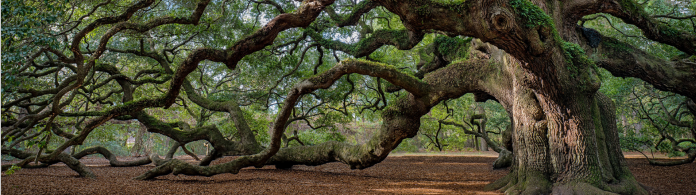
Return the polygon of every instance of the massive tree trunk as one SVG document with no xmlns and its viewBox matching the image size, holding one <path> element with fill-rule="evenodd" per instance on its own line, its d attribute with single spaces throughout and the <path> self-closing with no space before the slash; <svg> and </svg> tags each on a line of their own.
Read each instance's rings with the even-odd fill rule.
<svg viewBox="0 0 696 195">
<path fill-rule="evenodd" d="M 510 174 L 488 186 L 487 189 L 497 189 L 509 194 L 564 194 L 569 193 L 592 194 L 648 194 L 645 190 L 637 183 L 628 169 L 619 148 L 618 134 L 615 124 L 615 115 L 612 101 L 598 92 L 599 84 L 595 70 L 591 68 L 591 64 L 581 61 L 585 58 L 579 53 L 564 56 L 571 62 L 560 60 L 563 52 L 575 52 L 570 47 L 560 51 L 552 49 L 541 55 L 550 57 L 530 57 L 523 65 L 515 67 L 512 94 L 515 100 L 511 101 L 514 130 L 512 138 L 515 157 Z"/>
<path fill-rule="evenodd" d="M 492 98 L 498 100 L 512 116 L 512 134 L 511 138 L 514 157 L 510 174 L 486 187 L 490 190 L 500 190 L 510 194 L 531 194 L 568 193 L 573 192 L 591 194 L 618 193 L 623 194 L 646 194 L 644 190 L 635 180 L 627 167 L 619 146 L 614 107 L 610 98 L 596 92 L 599 86 L 595 83 L 572 83 L 580 76 L 592 82 L 593 70 L 585 66 L 584 73 L 560 82 L 556 79 L 538 79 L 541 75 L 534 75 L 520 62 L 496 47 L 476 40 L 472 44 L 471 55 L 493 59 L 507 71 L 512 79 L 510 87 L 505 88 L 509 93 L 491 94 Z M 552 89 L 538 88 L 543 85 Z"/>
<path fill-rule="evenodd" d="M 634 179 L 627 166 L 619 147 L 618 133 L 615 124 L 615 112 L 613 104 L 610 99 L 599 93 L 585 97 L 579 95 L 575 97 L 571 96 L 568 105 L 560 105 L 548 100 L 539 98 L 527 88 L 518 91 L 513 113 L 515 129 L 513 136 L 514 151 L 515 157 L 511 173 L 505 177 L 488 186 L 487 189 L 498 189 L 509 194 L 536 194 L 561 193 L 602 194 L 612 192 L 622 194 L 647 194 L 644 190 Z M 550 113 L 543 111 L 551 109 L 562 111 Z"/>
<path fill-rule="evenodd" d="M 503 105 L 511 116 L 512 126 L 511 138 L 514 157 L 510 174 L 486 187 L 490 190 L 500 190 L 510 194 L 529 194 L 568 193 L 572 192 L 590 194 L 618 193 L 623 194 L 646 194 L 644 190 L 635 180 L 627 167 L 619 146 L 615 117 L 615 108 L 610 98 L 596 92 L 598 86 L 594 83 L 575 84 L 568 82 L 582 76 L 591 77 L 592 72 L 572 77 L 565 81 L 556 83 L 551 79 L 530 79 L 541 75 L 531 75 L 529 70 L 521 62 L 494 46 L 475 40 L 472 45 L 471 54 L 493 59 L 508 70 L 512 81 L 507 93 L 490 95 Z M 557 86 L 551 89 L 534 87 L 544 85 L 548 87 L 553 84 Z M 572 88 L 565 90 L 558 85 Z M 592 71 L 586 66 L 585 71 Z"/>
</svg>

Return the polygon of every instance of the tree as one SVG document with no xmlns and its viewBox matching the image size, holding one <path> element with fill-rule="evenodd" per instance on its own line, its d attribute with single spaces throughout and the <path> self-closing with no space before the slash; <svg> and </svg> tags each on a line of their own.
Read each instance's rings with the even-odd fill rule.
<svg viewBox="0 0 696 195">
<path fill-rule="evenodd" d="M 296 164 L 315 165 L 338 161 L 355 168 L 365 168 L 380 162 L 406 138 L 414 137 L 419 130 L 421 117 L 443 101 L 474 93 L 479 101 L 491 99 L 499 102 L 512 117 L 513 162 L 510 174 L 487 187 L 511 194 L 592 193 L 646 194 L 628 169 L 620 151 L 613 101 L 597 91 L 601 84 L 597 68 L 604 68 L 616 76 L 640 78 L 660 89 L 680 94 L 692 99 L 696 96 L 693 56 L 696 52 L 696 35 L 682 25 L 694 17 L 687 15 L 655 15 L 633 0 L 573 1 L 488 1 L 429 0 L 415 1 L 365 0 L 359 2 L 326 0 L 229 2 L 225 1 L 169 2 L 143 0 L 98 3 L 80 2 L 7 1 L 2 14 L 11 17 L 3 20 L 3 48 L 11 48 L 3 56 L 3 146 L 3 153 L 48 164 L 62 161 L 85 177 L 94 175 L 77 160 L 82 156 L 63 153 L 68 147 L 81 144 L 94 129 L 111 120 L 137 120 L 147 126 L 147 131 L 164 135 L 183 145 L 196 140 L 207 140 L 215 149 L 197 166 L 174 160 L 159 161 L 155 155 L 142 160 L 162 163 L 137 179 L 151 179 L 164 174 L 211 175 L 237 172 L 244 167 L 271 164 L 284 169 Z M 355 145 L 332 141 L 315 145 L 280 148 L 287 124 L 303 120 L 309 125 L 323 119 L 351 119 L 355 107 L 368 107 L 381 116 L 382 124 L 378 132 L 365 144 Z M 677 60 L 670 60 L 648 53 L 631 44 L 578 25 L 587 16 L 599 13 L 611 15 L 640 30 L 646 39 L 670 46 L 683 53 Z M 435 34 L 442 38 L 434 41 L 433 59 L 414 68 L 388 65 L 413 59 L 385 56 L 384 44 L 400 50 L 412 50 Z M 265 106 L 274 116 L 267 145 L 259 143 L 264 131 L 253 131 L 242 107 Z M 154 117 L 153 111 L 161 108 L 200 114 L 194 128 L 184 121 Z M 225 113 L 234 124 L 235 133 L 228 137 L 218 126 L 206 123 L 208 111 Z M 44 137 L 34 153 L 15 147 L 40 135 Z M 350 97 L 356 85 L 349 74 L 361 77 L 361 84 L 376 82 L 376 90 L 359 89 Z M 244 155 L 231 162 L 207 167 L 209 162 L 223 155 Z M 61 126 L 74 119 L 82 119 L 75 133 L 61 132 Z M 463 37 L 472 37 L 483 43 L 467 51 Z M 67 139 L 54 148 L 48 148 L 54 134 Z M 336 62 L 332 67 L 324 61 L 324 54 L 332 55 Z M 679 14 L 694 14 L 692 2 L 688 8 L 679 9 Z M 317 61 L 309 68 L 301 68 L 307 57 Z M 270 85 L 263 79 L 248 73 L 274 79 Z M 317 54 L 305 56 L 313 47 Z M 391 84 L 382 89 L 384 80 Z"/>
<path fill-rule="evenodd" d="M 644 136 L 625 136 L 622 147 L 643 153 L 648 160 L 651 165 L 666 166 L 679 165 L 693 162 L 696 157 L 696 149 L 693 145 L 696 141 L 694 138 L 696 133 L 693 116 L 695 115 L 696 108 L 693 101 L 684 97 L 677 96 L 676 94 L 657 91 L 647 84 L 641 83 L 645 86 L 638 85 L 631 87 L 631 96 L 625 105 L 636 114 L 640 121 L 646 123 L 646 128 L 640 129 Z M 653 149 L 661 152 L 666 153 L 670 156 L 688 156 L 684 159 L 670 162 L 665 162 L 652 159 L 642 152 L 644 147 L 649 147 L 652 152 Z"/>
</svg>

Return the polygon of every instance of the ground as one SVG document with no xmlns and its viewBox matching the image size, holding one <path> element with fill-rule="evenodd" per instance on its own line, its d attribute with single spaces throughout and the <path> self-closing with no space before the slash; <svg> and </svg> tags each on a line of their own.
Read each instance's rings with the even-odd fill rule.
<svg viewBox="0 0 696 195">
<path fill-rule="evenodd" d="M 79 178 L 77 174 L 64 165 L 57 165 L 41 169 L 23 169 L 10 176 L 3 174 L 1 182 L 3 195 L 18 194 L 395 194 L 500 194 L 496 192 L 486 192 L 481 190 L 485 185 L 505 175 L 509 170 L 493 170 L 490 165 L 495 159 L 495 153 L 459 153 L 455 154 L 392 154 L 383 162 L 363 170 L 351 170 L 345 164 L 333 163 L 314 167 L 304 166 L 297 166 L 290 170 L 279 170 L 270 165 L 261 169 L 249 168 L 241 170 L 237 175 L 225 174 L 208 177 L 167 175 L 151 181 L 137 181 L 130 179 L 150 169 L 154 166 L 128 167 L 109 167 L 107 161 L 102 158 L 91 157 L 81 160 L 91 168 L 99 178 L 93 179 Z M 634 154 L 627 154 L 629 166 L 639 182 L 651 187 L 652 194 L 696 194 L 696 163 L 671 167 L 656 167 L 648 165 L 647 161 Z M 231 160 L 233 156 L 213 162 L 215 164 Z M 186 159 L 185 155 L 177 158 Z"/>
</svg>

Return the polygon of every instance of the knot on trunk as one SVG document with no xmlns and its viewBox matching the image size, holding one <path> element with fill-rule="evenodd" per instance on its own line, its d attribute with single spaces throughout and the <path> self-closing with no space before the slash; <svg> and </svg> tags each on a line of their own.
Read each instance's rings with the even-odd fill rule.
<svg viewBox="0 0 696 195">
<path fill-rule="evenodd" d="M 497 7 L 492 9 L 492 14 L 490 20 L 490 22 L 495 29 L 497 31 L 503 33 L 507 33 L 511 31 L 513 29 L 514 25 L 514 18 L 513 14 L 506 10 Z"/>
</svg>

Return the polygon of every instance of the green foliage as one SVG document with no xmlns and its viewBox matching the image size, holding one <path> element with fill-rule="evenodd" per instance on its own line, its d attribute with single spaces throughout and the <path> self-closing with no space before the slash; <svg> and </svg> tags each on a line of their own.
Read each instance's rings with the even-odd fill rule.
<svg viewBox="0 0 696 195">
<path fill-rule="evenodd" d="M 614 38 L 626 43 L 631 44 L 634 48 L 638 48 L 644 51 L 665 59 L 669 59 L 684 53 L 671 46 L 647 39 L 643 35 L 642 30 L 631 24 L 627 24 L 621 19 L 608 14 L 600 14 L 608 18 L 608 21 L 602 17 L 585 22 L 583 26 L 592 28 L 599 31 L 602 35 Z M 632 0 L 622 0 L 618 2 L 626 9 L 641 15 L 647 18 L 652 18 L 653 15 L 667 15 L 682 16 L 693 15 L 696 11 L 696 7 L 692 1 L 686 0 L 680 0 L 670 1 L 660 0 L 648 1 L 643 4 L 639 4 Z M 677 37 L 685 31 L 693 31 L 694 29 L 691 20 L 677 20 L 665 18 L 653 18 L 658 25 L 656 28 L 659 29 L 661 36 L 672 37 Z M 624 51 L 630 51 L 630 48 L 615 43 L 602 41 L 602 45 L 617 48 Z M 674 9 L 678 7 L 681 13 L 674 13 Z M 584 18 L 595 18 L 596 15 L 589 15 Z"/>
<path fill-rule="evenodd" d="M 243 115 L 260 144 L 266 146 L 270 143 L 269 130 L 288 93 L 302 79 L 314 76 L 314 66 L 320 72 L 325 71 L 363 49 L 374 46 L 373 41 L 393 40 L 394 46 L 382 46 L 365 58 L 413 76 L 419 61 L 427 62 L 436 50 L 450 61 L 466 58 L 470 38 L 441 36 L 431 32 L 411 50 L 398 50 L 410 45 L 408 33 L 399 16 L 380 8 L 372 10 L 363 16 L 359 25 L 335 29 L 324 13 L 306 29 L 292 28 L 279 33 L 272 45 L 245 57 L 231 70 L 223 63 L 204 61 L 187 77 L 195 92 L 210 100 L 223 102 L 233 100 L 242 105 Z M 106 52 L 98 61 L 97 66 L 113 65 L 120 75 L 112 75 L 99 71 L 91 72 L 83 85 L 73 91 L 76 95 L 63 110 L 67 113 L 78 112 L 84 115 L 99 114 L 116 107 L 127 111 L 144 100 L 162 96 L 167 92 L 172 74 L 164 70 L 170 69 L 176 71 L 189 54 L 197 48 L 228 48 L 258 30 L 279 13 L 276 9 L 264 4 L 256 5 L 247 1 L 212 1 L 198 25 L 164 25 L 143 33 L 135 31 L 122 31 L 106 43 L 109 48 L 163 54 L 165 63 L 146 57 L 112 51 Z M 66 31 L 67 37 L 99 18 L 112 16 L 131 5 L 134 1 L 112 1 L 81 20 L 100 2 L 85 1 L 81 2 L 37 0 L 22 1 L 4 0 L 2 8 L 3 19 L 2 30 L 2 87 L 3 105 L 19 98 L 18 89 L 47 90 L 74 74 L 72 64 L 60 67 L 59 73 L 37 78 L 23 76 L 19 73 L 39 73 L 46 70 L 32 66 L 20 72 L 20 68 L 26 64 L 26 57 L 42 48 L 50 47 L 69 58 L 73 54 L 69 50 L 70 40 L 56 35 Z M 381 128 L 381 114 L 394 106 L 398 99 L 407 97 L 405 92 L 385 93 L 385 89 L 389 84 L 383 80 L 355 74 L 338 79 L 331 87 L 304 96 L 295 107 L 293 117 L 306 117 L 308 121 L 297 121 L 300 140 L 311 146 L 328 141 L 343 141 L 361 145 Z M 238 140 L 236 127 L 227 113 L 208 110 L 197 105 L 186 97 L 191 94 L 183 93 L 169 109 L 151 108 L 144 110 L 147 114 L 166 123 L 185 123 L 195 127 L 215 125 L 227 139 Z M 645 123 L 641 136 L 623 133 L 621 143 L 639 148 L 649 146 L 659 137 L 657 131 L 668 124 L 664 119 L 649 125 L 629 109 L 637 105 L 630 95 L 636 80 L 612 78 L 604 72 L 608 79 L 603 83 L 609 87 L 601 90 L 623 105 L 619 107 L 619 115 L 628 117 L 628 124 Z M 436 134 L 438 126 L 437 120 L 446 119 L 464 123 L 463 119 L 473 113 L 471 94 L 439 105 L 421 120 L 420 135 L 403 141 L 396 150 L 413 152 L 436 150 L 424 134 Z M 128 155 L 133 146 L 127 143 L 127 139 L 135 137 L 137 126 L 134 120 L 132 124 L 118 124 L 107 122 L 92 132 L 82 146 L 75 146 L 77 151 L 94 146 L 104 146 L 117 155 Z M 161 16 L 186 17 L 196 5 L 196 1 L 178 0 L 173 2 L 155 4 L 134 14 L 129 22 L 142 23 Z M 551 18 L 538 7 L 526 0 L 510 0 L 510 4 L 525 23 L 526 28 L 547 27 L 554 29 Z M 577 44 L 563 42 L 554 31 L 554 37 L 560 42 L 572 76 L 579 76 L 587 71 L 587 67 L 596 68 Z M 419 4 L 409 9 L 424 17 L 434 16 L 434 7 L 444 7 L 460 13 L 467 13 L 468 3 L 464 0 L 440 0 L 430 1 L 416 0 Z M 443 126 L 438 135 L 446 151 L 461 151 L 473 137 L 452 126 Z M 488 129 L 494 131 L 506 128 L 510 123 L 507 114 L 500 104 L 490 101 L 483 104 L 488 120 Z M 680 55 L 674 49 L 655 42 L 629 38 L 620 38 L 636 46 L 664 57 Z M 141 139 L 152 152 L 164 154 L 174 142 L 163 135 L 146 133 Z M 83 53 L 93 52 L 102 37 L 113 25 L 97 27 L 78 43 Z M 79 133 L 83 124 L 94 117 L 57 116 L 56 121 L 68 133 Z M 124 95 L 118 82 L 105 80 L 111 76 L 128 77 L 131 81 L 152 82 L 134 85 L 134 101 L 122 102 Z M 16 148 L 31 150 L 38 148 L 54 149 L 63 141 L 56 137 L 50 142 L 41 140 L 47 133 L 19 144 Z M 354 5 L 346 2 L 336 2 L 336 13 L 344 16 L 367 5 L 367 0 Z M 668 13 L 671 4 L 665 1 L 648 1 L 644 9 L 651 13 Z M 671 28 L 665 28 L 663 34 L 678 35 L 680 29 L 691 28 L 691 24 L 683 21 L 664 20 Z M 13 120 L 26 110 L 11 108 L 2 112 L 2 121 Z M 588 21 L 586 25 L 600 26 L 603 34 L 613 36 L 619 35 L 600 21 Z M 33 63 L 44 64 L 59 57 L 54 54 L 41 54 Z M 23 102 L 34 104 L 53 101 L 49 94 Z M 619 29 L 631 34 L 640 34 L 639 30 L 620 23 Z M 204 140 L 186 145 L 202 154 Z M 671 110 L 678 105 L 678 99 L 667 98 L 666 105 Z M 683 129 L 668 126 L 668 133 L 683 136 Z M 297 5 L 281 3 L 286 12 L 293 11 Z M 29 133 L 39 132 L 45 126 L 37 125 Z M 41 106 L 29 105 L 32 112 L 42 110 Z M 662 151 L 675 152 L 667 146 L 660 146 Z M 308 46 L 321 43 L 323 50 Z M 694 10 L 695 4 L 691 3 L 683 8 Z M 612 48 L 624 45 L 602 43 Z M 684 121 L 693 120 L 693 116 L 684 115 Z M 626 133 L 631 125 L 620 125 Z M 493 139 L 499 140 L 501 136 L 490 134 Z M 685 142 L 679 147 L 694 147 Z M 617 18 L 610 17 L 611 22 L 620 22 Z M 105 95 L 102 101 L 91 101 Z M 8 143 L 19 138 L 8 137 Z M 303 50 L 307 51 L 304 58 L 300 57 Z M 345 49 L 343 53 L 331 48 Z M 305 126 L 322 127 L 315 130 Z"/>
<path fill-rule="evenodd" d="M 330 141 L 344 142 L 346 139 L 346 137 L 340 133 L 333 131 L 316 131 L 307 130 L 309 131 L 304 131 L 298 134 L 299 139 L 306 145 L 315 145 Z M 293 145 L 297 145 L 297 143 L 292 141 Z"/>
<path fill-rule="evenodd" d="M 3 0 L 2 13 L 2 41 L 1 45 L 2 49 L 2 92 L 4 97 L 16 90 L 33 83 L 17 75 L 20 69 L 26 62 L 25 58 L 43 47 L 57 47 L 58 43 L 55 36 L 50 35 L 53 33 L 49 26 L 58 20 L 58 16 L 64 13 L 64 6 L 67 1 L 57 1 L 39 0 L 33 1 L 11 0 Z M 3 98 L 5 102 L 7 98 Z"/>
<path fill-rule="evenodd" d="M 538 26 L 544 26 L 552 24 L 552 19 L 540 8 L 529 1 L 525 0 L 511 0 L 510 5 L 517 13 L 522 19 L 526 21 L 525 24 L 527 28 L 534 28 Z"/>
<path fill-rule="evenodd" d="M 5 173 L 7 176 L 14 174 L 17 171 L 21 169 L 22 168 L 13 164 Z"/>
<path fill-rule="evenodd" d="M 575 78 L 576 76 L 580 74 L 580 68 L 582 64 L 578 64 L 576 63 L 578 58 L 582 58 L 584 55 L 584 50 L 578 45 L 573 43 L 567 42 L 562 42 L 562 46 L 566 61 L 567 67 L 566 65 L 567 69 L 571 72 L 571 77 Z"/>
<path fill-rule="evenodd" d="M 619 137 L 620 145 L 623 150 L 630 151 L 641 151 L 647 146 L 651 145 L 652 143 L 650 138 L 645 136 L 640 136 L 640 137 L 633 135 L 619 134 Z"/>
<path fill-rule="evenodd" d="M 413 139 L 410 143 L 415 144 L 427 151 L 439 151 L 433 142 L 433 140 L 439 126 L 438 120 L 453 121 L 464 125 L 469 131 L 476 131 L 475 126 L 469 124 L 470 117 L 474 114 L 479 114 L 477 106 L 481 106 L 487 119 L 486 128 L 487 131 L 499 132 L 506 128 L 511 124 L 507 113 L 503 107 L 498 103 L 494 101 L 488 101 L 484 103 L 475 103 L 472 93 L 465 96 L 442 103 L 433 108 L 430 113 L 421 118 L 421 126 L 418 137 Z M 475 136 L 467 133 L 462 129 L 458 127 L 447 125 L 442 125 L 440 133 L 437 135 L 439 142 L 443 147 L 443 151 L 465 151 L 470 143 Z M 487 135 L 493 140 L 500 143 L 501 135 L 490 133 Z"/>
<path fill-rule="evenodd" d="M 440 36 L 435 39 L 434 42 L 437 46 L 438 51 L 444 56 L 448 56 L 453 61 L 457 59 L 461 59 L 465 58 L 468 54 L 467 50 L 468 46 L 472 39 L 472 38 L 468 37 L 464 39 L 457 37 Z"/>
<path fill-rule="evenodd" d="M 400 143 L 398 147 L 393 150 L 393 152 L 419 152 L 419 148 L 421 145 L 421 143 L 418 143 L 418 141 L 414 139 L 405 139 Z"/>
<path fill-rule="evenodd" d="M 689 127 L 680 126 L 674 125 L 675 121 L 684 124 L 694 124 L 694 115 L 684 108 L 683 105 L 687 99 L 685 97 L 665 92 L 658 91 L 651 86 L 644 82 L 634 78 L 617 78 L 609 76 L 607 71 L 602 72 L 605 78 L 600 92 L 604 93 L 613 99 L 616 105 L 617 113 L 617 126 L 619 129 L 619 136 L 622 149 L 634 151 L 655 151 L 666 154 L 671 157 L 676 156 L 682 156 L 686 154 L 678 150 L 668 138 L 663 140 L 663 136 L 669 136 L 678 140 L 683 139 L 694 140 L 688 137 L 691 133 Z M 678 146 L 683 149 L 687 149 L 694 146 L 689 142 L 682 142 Z M 673 113 L 680 113 L 677 118 L 669 118 L 671 117 L 678 116 Z"/>
<path fill-rule="evenodd" d="M 602 41 L 602 44 L 609 47 L 615 48 L 621 51 L 628 52 L 633 52 L 633 49 L 630 47 L 626 45 L 616 41 L 612 40 L 611 40 L 606 39 Z"/>
</svg>

